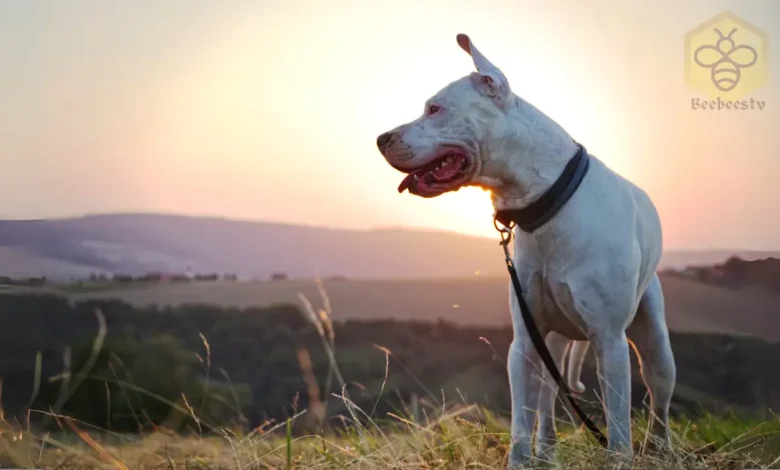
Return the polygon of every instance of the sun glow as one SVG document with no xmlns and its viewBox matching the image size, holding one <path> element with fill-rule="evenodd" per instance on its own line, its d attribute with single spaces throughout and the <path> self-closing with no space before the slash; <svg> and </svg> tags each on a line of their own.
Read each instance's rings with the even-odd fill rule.
<svg viewBox="0 0 780 470">
<path fill-rule="evenodd" d="M 492 209 L 488 192 L 478 188 L 465 188 L 428 201 L 394 191 L 403 176 L 388 166 L 375 146 L 376 135 L 420 116 L 425 100 L 453 80 L 472 71 L 471 59 L 455 45 L 455 29 L 441 34 L 450 41 L 428 42 L 412 34 L 399 36 L 393 48 L 407 53 L 381 61 L 390 68 L 379 74 L 370 74 L 363 64 L 376 62 L 375 51 L 387 49 L 367 25 L 371 21 L 360 21 L 364 43 L 355 48 L 354 34 L 341 34 L 316 16 L 303 17 L 301 26 L 310 36 L 322 38 L 315 46 L 309 41 L 288 40 L 284 30 L 260 29 L 251 21 L 235 22 L 196 53 L 179 58 L 178 73 L 170 77 L 161 92 L 149 147 L 167 149 L 167 158 L 157 166 L 159 178 L 191 178 L 193 186 L 209 176 L 220 175 L 231 180 L 231 191 L 249 195 L 259 180 L 276 195 L 293 196 L 298 202 L 282 198 L 264 207 L 268 218 L 282 220 L 294 211 L 285 206 L 317 203 L 338 206 L 379 206 L 398 223 L 447 229 L 482 235 L 489 233 Z M 311 219 L 311 223 L 352 226 L 388 224 L 386 217 L 375 219 L 344 209 L 328 211 L 321 220 Z M 234 197 L 230 209 L 251 212 L 253 201 Z M 346 185 L 361 198 L 342 196 Z M 329 194 L 327 199 L 318 200 L 318 194 Z M 218 195 L 224 204 L 229 195 Z M 277 93 L 284 88 L 295 93 Z M 366 9 L 365 15 L 377 14 Z"/>
<path fill-rule="evenodd" d="M 650 3 L 604 2 L 589 5 L 495 0 L 489 5 L 448 0 L 377 2 L 354 0 L 309 0 L 305 2 L 172 2 L 116 6 L 76 4 L 61 8 L 62 19 L 52 22 L 29 6 L 29 27 L 0 28 L 9 44 L 24 43 L 34 49 L 5 48 L 9 73 L 0 76 L 0 88 L 14 90 L 0 119 L 0 154 L 13 156 L 0 178 L 7 193 L 23 193 L 31 187 L 51 188 L 37 198 L 25 198 L 3 208 L 5 217 L 46 217 L 101 212 L 134 211 L 170 212 L 365 229 L 378 226 L 414 226 L 493 236 L 489 192 L 471 187 L 428 200 L 395 191 L 404 175 L 388 166 L 375 146 L 377 135 L 422 115 L 425 100 L 452 81 L 475 70 L 471 60 L 455 43 L 456 33 L 465 33 L 508 77 L 512 90 L 558 122 L 596 157 L 649 192 L 660 212 L 669 245 L 699 246 L 703 236 L 710 244 L 774 246 L 777 235 L 762 220 L 780 189 L 775 183 L 778 106 L 751 113 L 691 112 L 680 56 L 685 32 L 714 14 L 710 5 L 701 0 L 669 17 L 667 8 Z M 756 24 L 778 17 L 776 7 L 739 7 Z M 756 97 L 777 102 L 777 75 Z M 724 216 L 736 227 L 752 227 L 749 234 L 722 231 Z M 27 11 L 22 1 L 9 9 Z"/>
<path fill-rule="evenodd" d="M 492 223 L 493 206 L 490 199 L 491 195 L 489 191 L 476 187 L 466 187 L 453 192 L 442 195 L 437 198 L 438 219 L 448 227 L 466 234 L 482 236 L 492 236 L 496 233 Z M 419 204 L 424 204 L 429 201 L 420 201 Z"/>
<path fill-rule="evenodd" d="M 435 41 L 431 31 L 423 25 L 404 25 L 404 34 L 396 35 L 391 48 L 373 30 L 371 16 L 390 23 L 442 15 L 442 5 L 431 4 L 425 7 L 431 11 L 404 16 L 404 6 L 391 12 L 377 12 L 356 4 L 353 16 L 368 15 L 344 33 L 315 15 L 300 18 L 300 27 L 317 42 L 290 39 L 283 29 L 261 29 L 250 19 L 231 23 L 197 52 L 179 58 L 178 73 L 170 77 L 161 100 L 152 146 L 170 150 L 160 175 L 186 177 L 179 169 L 188 164 L 194 184 L 208 175 L 220 175 L 231 180 L 232 193 L 250 194 L 260 180 L 274 194 L 288 194 L 298 201 L 281 199 L 263 207 L 267 218 L 282 220 L 311 203 L 334 205 L 334 210 L 321 212 L 322 219 L 311 218 L 311 223 L 347 226 L 406 224 L 451 230 L 480 235 L 492 234 L 490 193 L 480 188 L 466 188 L 429 200 L 394 192 L 403 175 L 388 166 L 376 148 L 375 136 L 419 116 L 427 99 L 450 82 L 473 71 L 472 60 L 455 44 L 458 23 L 469 24 L 468 30 L 493 61 L 501 65 L 515 88 L 533 90 L 530 101 L 567 118 L 567 124 L 593 121 L 580 117 L 584 104 L 564 114 L 566 97 L 553 92 L 545 76 L 524 74 L 525 64 L 511 58 L 518 54 L 516 42 L 500 42 L 488 32 L 494 19 L 479 8 L 471 19 L 462 8 L 457 15 L 447 10 L 456 21 L 446 27 L 436 25 Z M 227 193 L 220 196 L 234 210 L 251 213 L 253 202 L 235 195 L 229 204 Z M 344 205 L 354 209 L 382 207 L 382 218 L 336 207 Z M 528 60 L 542 63 L 548 70 L 555 67 L 541 51 L 533 51 Z M 372 72 L 367 64 L 380 64 L 380 73 Z M 347 195 L 351 190 L 361 198 Z M 329 199 L 316 200 L 325 193 Z M 394 56 L 390 51 L 405 51 Z"/>
</svg>

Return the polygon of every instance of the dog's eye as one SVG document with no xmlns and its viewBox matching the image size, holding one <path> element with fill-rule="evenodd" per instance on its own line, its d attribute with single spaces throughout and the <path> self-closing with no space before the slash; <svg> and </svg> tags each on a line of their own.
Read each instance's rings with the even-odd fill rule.
<svg viewBox="0 0 780 470">
<path fill-rule="evenodd" d="M 432 115 L 437 113 L 440 111 L 440 107 L 437 105 L 430 105 L 427 110 L 427 115 Z"/>
</svg>

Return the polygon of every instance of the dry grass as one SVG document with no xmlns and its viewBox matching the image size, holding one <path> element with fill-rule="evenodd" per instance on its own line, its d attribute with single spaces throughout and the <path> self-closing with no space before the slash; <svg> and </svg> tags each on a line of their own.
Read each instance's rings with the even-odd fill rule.
<svg viewBox="0 0 780 470">
<path fill-rule="evenodd" d="M 114 468 L 123 469 L 321 469 L 354 468 L 432 469 L 499 468 L 505 467 L 510 438 L 506 421 L 486 410 L 461 402 L 439 407 L 424 404 L 380 418 L 374 417 L 374 410 L 362 410 L 353 405 L 335 359 L 336 340 L 330 321 L 333 313 L 322 285 L 317 283 L 324 307 L 317 310 L 303 294 L 299 299 L 308 317 L 320 334 L 332 371 L 328 379 L 338 382 L 340 392 L 329 397 L 320 397 L 320 387 L 306 369 L 311 366 L 307 353 L 298 356 L 309 385 L 310 408 L 296 411 L 291 418 L 281 423 L 269 423 L 252 430 L 221 428 L 205 433 L 201 428 L 188 435 L 178 435 L 162 427 L 143 435 L 124 435 L 108 432 L 51 412 L 42 412 L 60 425 L 61 432 L 39 434 L 18 422 L 0 421 L 0 467 L 62 469 Z M 780 468 L 780 420 L 761 423 L 752 423 L 734 419 L 718 419 L 710 416 L 695 422 L 673 422 L 671 452 L 661 455 L 651 452 L 653 438 L 647 432 L 647 421 L 640 417 L 633 422 L 635 457 L 629 462 L 620 462 L 627 468 Z M 534 467 L 551 466 L 569 469 L 605 469 L 615 463 L 615 456 L 600 448 L 585 430 L 576 428 L 567 420 L 560 420 L 558 452 L 553 462 L 533 462 Z M 334 417 L 325 417 L 322 399 L 340 400 L 347 412 L 334 418 L 346 426 L 332 426 Z M 304 419 L 325 431 L 304 435 L 292 431 Z M 184 403 L 199 426 L 201 421 L 184 396 Z M 104 327 L 95 343 L 97 352 L 105 332 Z M 207 339 L 203 338 L 207 353 L 209 349 Z"/>
<path fill-rule="evenodd" d="M 177 436 L 163 430 L 143 436 L 126 436 L 110 434 L 71 422 L 69 426 L 74 432 L 39 436 L 7 430 L 0 439 L 1 464 L 18 468 L 74 469 L 101 468 L 142 469 L 284 469 L 388 468 L 402 469 L 497 468 L 505 467 L 509 438 L 505 422 L 494 417 L 487 411 L 467 406 L 454 406 L 419 423 L 403 417 L 390 415 L 388 422 L 366 421 L 362 424 L 353 423 L 345 431 L 295 437 L 289 432 L 295 420 L 305 415 L 305 410 L 289 421 L 268 429 L 242 434 L 226 429 L 204 436 Z M 629 468 L 779 468 L 777 458 L 764 448 L 768 436 L 755 427 L 723 444 L 707 443 L 691 423 L 675 426 L 673 452 L 660 456 L 648 451 L 644 423 L 639 420 L 634 424 L 635 456 Z M 558 468 L 577 469 L 601 469 L 614 459 L 581 430 L 569 429 L 561 431 L 558 454 L 553 465 Z M 537 462 L 534 467 L 549 466 L 549 462 Z M 775 439 L 780 429 L 775 425 Z"/>
</svg>

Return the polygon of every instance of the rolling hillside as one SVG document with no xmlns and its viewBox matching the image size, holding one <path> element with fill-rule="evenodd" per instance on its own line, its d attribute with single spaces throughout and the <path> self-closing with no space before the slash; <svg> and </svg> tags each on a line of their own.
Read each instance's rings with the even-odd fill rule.
<svg viewBox="0 0 780 470">
<path fill-rule="evenodd" d="M 323 282 L 337 319 L 354 319 L 371 320 L 384 319 L 429 321 L 440 318 L 464 325 L 498 326 L 509 324 L 508 301 L 508 282 L 504 277 L 488 278 L 474 277 L 470 279 L 407 280 L 332 280 Z M 747 335 L 774 341 L 780 340 L 780 295 L 755 288 L 733 291 L 672 275 L 661 275 L 665 293 L 669 328 L 677 331 Z M 241 307 L 261 306 L 288 302 L 299 303 L 298 293 L 302 293 L 316 306 L 323 304 L 315 283 L 309 280 L 290 280 L 286 281 L 214 282 L 129 288 L 119 290 L 71 294 L 72 299 L 117 298 L 140 307 L 151 305 L 177 305 L 199 303 Z"/>
<path fill-rule="evenodd" d="M 447 232 L 395 229 L 360 231 L 212 218 L 146 214 L 115 214 L 66 219 L 36 220 L 0 220 L 0 276 L 65 278 L 82 277 L 91 272 L 117 273 L 137 275 L 153 271 L 234 273 L 247 277 L 266 278 L 276 272 L 284 272 L 293 277 L 311 278 L 314 274 L 346 276 L 350 278 L 415 278 L 470 277 L 477 271 L 486 276 L 504 276 L 504 267 L 496 240 Z M 735 251 L 671 251 L 665 254 L 661 268 L 718 263 L 735 254 L 745 259 L 757 259 L 778 253 Z"/>
</svg>

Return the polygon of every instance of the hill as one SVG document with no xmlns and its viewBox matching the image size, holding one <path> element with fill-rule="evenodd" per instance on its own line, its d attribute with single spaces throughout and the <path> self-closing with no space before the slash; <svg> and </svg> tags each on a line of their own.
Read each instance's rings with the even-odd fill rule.
<svg viewBox="0 0 780 470">
<path fill-rule="evenodd" d="M 676 274 L 701 281 L 710 284 L 725 287 L 729 289 L 740 289 L 748 286 L 753 287 L 761 287 L 770 292 L 780 293 L 780 259 L 772 257 L 749 261 L 733 256 L 724 262 L 711 266 L 691 266 Z"/>
<path fill-rule="evenodd" d="M 459 327 L 445 322 L 350 321 L 322 322 L 323 334 L 297 309 L 285 306 L 241 310 L 194 306 L 172 309 L 139 309 L 117 302 L 70 303 L 50 296 L 0 296 L 0 375 L 3 379 L 4 418 L 0 424 L 0 466 L 16 468 L 348 468 L 359 462 L 361 468 L 503 468 L 508 446 L 509 391 L 504 361 L 512 334 L 510 328 Z M 672 403 L 673 454 L 664 457 L 644 452 L 648 444 L 645 392 L 633 361 L 633 438 L 637 456 L 633 468 L 771 468 L 780 452 L 780 425 L 766 409 L 777 407 L 779 347 L 756 339 L 672 333 L 671 340 L 679 371 Z M 559 410 L 560 468 L 609 468 L 602 452 Z M 596 376 L 590 360 L 582 377 L 589 388 L 581 402 L 603 430 L 604 421 L 595 392 Z"/>
<path fill-rule="evenodd" d="M 104 215 L 70 219 L 22 221 L 0 221 L 0 246 L 13 247 L 30 257 L 38 257 L 42 260 L 34 266 L 25 263 L 25 259 L 0 263 L 5 275 L 41 275 L 43 270 L 62 272 L 49 264 L 53 260 L 78 265 L 79 270 L 140 275 L 150 271 L 238 273 L 243 276 L 266 278 L 276 272 L 284 272 L 293 277 L 310 277 L 317 272 L 323 275 L 339 274 L 351 277 L 395 277 L 466 276 L 480 270 L 495 273 L 502 267 L 500 251 L 491 240 L 444 232 L 393 230 L 360 231 L 207 218 L 143 214 Z"/>
<path fill-rule="evenodd" d="M 327 391 L 339 393 L 329 369 L 333 364 L 325 349 L 332 349 L 352 399 L 361 409 L 370 410 L 384 389 L 377 411 L 380 416 L 408 405 L 415 395 L 441 407 L 444 402 L 479 403 L 503 415 L 510 407 L 504 360 L 512 337 L 511 327 L 461 326 L 446 321 L 333 320 L 325 313 L 315 326 L 303 309 L 289 304 L 246 309 L 196 305 L 173 308 L 139 308 L 117 301 L 70 302 L 51 295 L 0 296 L 0 376 L 3 380 L 3 404 L 7 417 L 24 416 L 25 407 L 62 413 L 106 429 L 132 431 L 165 421 L 169 427 L 187 424 L 170 418 L 172 404 L 160 403 L 160 397 L 179 405 L 182 392 L 203 418 L 200 424 L 210 427 L 242 415 L 255 427 L 267 419 L 284 419 L 293 403 L 306 408 L 314 396 L 331 402 L 331 413 L 347 412 Z M 671 338 L 678 374 L 673 403 L 673 412 L 694 418 L 704 410 L 719 414 L 727 408 L 756 417 L 766 416 L 768 410 L 780 407 L 780 397 L 776 392 L 780 379 L 776 372 L 780 364 L 780 344 L 747 337 L 672 332 Z M 584 398 L 592 412 L 598 410 L 597 382 L 591 353 L 582 380 L 590 387 Z M 641 408 L 645 394 L 640 376 L 634 373 L 632 401 Z M 43 426 L 47 419 L 38 412 L 34 419 Z M 73 389 L 62 402 L 63 387 Z M 146 410 L 143 419 L 132 410 Z M 155 393 L 138 395 L 141 389 Z M 314 298 L 315 309 L 322 300 Z"/>
<path fill-rule="evenodd" d="M 45 275 L 50 278 L 84 277 L 89 272 L 139 275 L 154 271 L 184 273 L 188 271 L 200 272 L 235 273 L 245 277 L 266 278 L 273 273 L 282 272 L 294 277 L 341 275 L 351 278 L 380 278 L 467 277 L 477 272 L 489 276 L 503 275 L 505 268 L 495 239 L 438 231 L 387 229 L 362 231 L 214 218 L 153 214 L 109 214 L 61 219 L 0 221 L 0 276 L 24 277 Z M 734 250 L 730 251 L 668 251 L 662 261 L 662 268 L 680 268 L 688 265 L 714 264 L 736 254 L 745 259 L 755 259 L 774 255 L 770 253 Z"/>
<path fill-rule="evenodd" d="M 504 459 L 509 401 L 505 361 L 512 334 L 506 310 L 506 278 L 426 280 L 324 280 L 332 309 L 318 329 L 292 304 L 303 291 L 316 307 L 330 309 L 311 281 L 212 282 L 132 287 L 113 291 L 70 293 L 70 299 L 41 294 L 43 289 L 28 289 L 26 295 L 0 295 L 0 377 L 3 382 L 3 406 L 9 423 L 25 422 L 47 439 L 60 423 L 47 418 L 49 411 L 71 417 L 78 426 L 104 439 L 100 447 L 134 462 L 167 459 L 159 468 L 173 468 L 170 453 L 190 436 L 199 442 L 178 466 L 189 467 L 194 460 L 234 458 L 236 449 L 213 456 L 199 435 L 224 437 L 224 428 L 235 430 L 236 446 L 264 450 L 242 459 L 264 459 L 285 445 L 277 441 L 246 444 L 251 435 L 265 440 L 267 430 L 284 429 L 285 418 L 291 417 L 287 443 L 300 450 L 304 440 L 326 426 L 329 447 L 338 436 L 357 438 L 356 427 L 366 426 L 384 449 L 386 436 L 407 443 L 406 434 L 419 426 L 428 441 L 431 427 L 442 432 L 441 457 L 452 456 L 447 438 L 464 444 L 460 434 L 479 436 L 492 465 Z M 702 462 L 692 450 L 705 448 L 728 458 L 770 464 L 780 447 L 780 434 L 770 410 L 780 407 L 777 394 L 780 347 L 779 295 L 752 286 L 738 292 L 673 275 L 662 275 L 678 376 L 671 408 L 679 441 L 675 465 L 645 468 L 689 468 L 688 462 Z M 644 409 L 647 397 L 632 354 L 632 404 L 635 409 L 635 448 L 644 446 Z M 582 378 L 589 389 L 581 399 L 589 415 L 602 425 L 593 355 L 589 352 Z M 97 445 L 88 440 L 85 446 L 67 447 L 67 456 L 47 450 L 34 455 L 54 467 L 72 466 Z M 343 390 L 372 423 L 355 424 L 337 394 Z M 455 415 L 460 430 L 440 427 L 436 420 Z M 742 468 L 713 466 L 714 453 L 696 468 Z M 587 456 L 588 468 L 604 468 Z M 571 432 L 562 409 L 563 432 Z M 141 307 L 149 302 L 177 307 Z M 239 303 L 266 307 L 235 308 Z M 136 305 L 110 299 L 124 297 Z M 333 459 L 326 449 L 320 459 Z M 33 439 L 39 449 L 49 447 Z M 325 351 L 334 348 L 334 360 Z M 582 455 L 565 461 L 583 461 Z M 214 468 L 226 468 L 225 459 Z M 273 461 L 284 463 L 284 454 Z"/>
<path fill-rule="evenodd" d="M 508 301 L 508 281 L 506 277 L 485 278 L 476 277 L 459 279 L 391 280 L 324 280 L 323 284 L 333 306 L 335 319 L 381 320 L 386 319 L 424 321 L 442 319 L 462 325 L 500 326 L 509 324 Z M 734 291 L 669 274 L 662 274 L 669 328 L 679 331 L 749 335 L 772 341 L 780 341 L 780 295 L 756 288 Z M 215 304 L 224 307 L 243 308 L 284 303 L 300 303 L 298 294 L 302 293 L 311 299 L 319 298 L 317 286 L 313 280 L 284 280 L 286 281 L 216 282 L 153 285 L 102 291 L 92 291 L 68 294 L 72 300 L 103 299 L 120 299 L 138 307 L 157 305 Z"/>
</svg>

